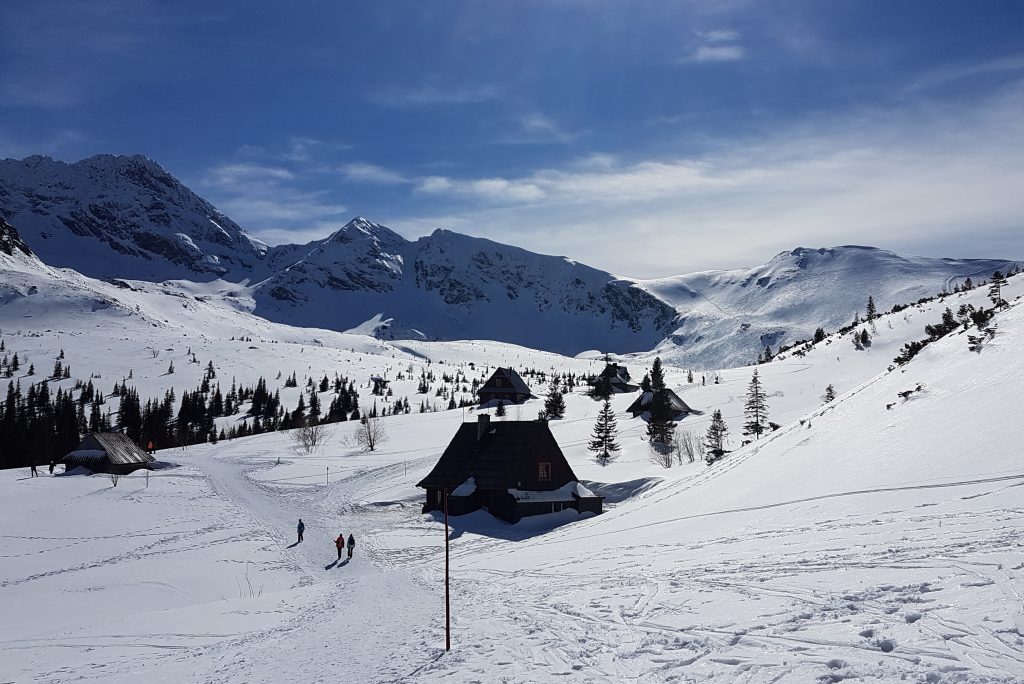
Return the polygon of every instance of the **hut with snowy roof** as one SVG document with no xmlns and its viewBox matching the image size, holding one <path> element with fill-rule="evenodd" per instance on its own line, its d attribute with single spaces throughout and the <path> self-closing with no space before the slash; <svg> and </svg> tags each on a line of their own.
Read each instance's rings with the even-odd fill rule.
<svg viewBox="0 0 1024 684">
<path fill-rule="evenodd" d="M 498 402 L 520 404 L 533 397 L 528 386 L 514 369 L 499 367 L 477 392 L 480 404 L 485 406 L 491 402 Z"/>
<path fill-rule="evenodd" d="M 687 415 L 693 413 L 698 413 L 687 404 L 671 389 L 666 388 L 663 390 L 667 395 L 669 406 L 672 413 L 671 419 L 674 421 L 680 420 Z M 650 413 L 650 405 L 653 399 L 654 395 L 653 391 L 649 390 L 640 393 L 636 399 L 626 410 L 635 418 Z"/>
<path fill-rule="evenodd" d="M 546 421 L 493 421 L 484 413 L 476 423 L 463 423 L 436 465 L 417 486 L 427 490 L 423 513 L 444 510 L 446 492 L 449 515 L 461 515 L 482 509 L 507 522 L 514 523 L 527 516 L 573 509 L 581 513 L 601 514 L 603 499 L 581 485 L 561 451 Z"/>
<path fill-rule="evenodd" d="M 149 468 L 151 463 L 155 461 L 153 457 L 129 439 L 126 434 L 119 432 L 108 432 L 106 433 L 92 433 L 86 436 L 74 450 L 67 454 L 64 460 L 66 470 L 83 467 L 95 473 L 111 473 L 126 474 L 138 469 Z"/>
<path fill-rule="evenodd" d="M 601 374 L 596 377 L 590 384 L 596 386 L 606 383 L 609 393 L 626 393 L 638 390 L 640 386 L 630 383 L 631 378 L 627 368 L 615 363 L 607 362 L 605 367 Z"/>
</svg>

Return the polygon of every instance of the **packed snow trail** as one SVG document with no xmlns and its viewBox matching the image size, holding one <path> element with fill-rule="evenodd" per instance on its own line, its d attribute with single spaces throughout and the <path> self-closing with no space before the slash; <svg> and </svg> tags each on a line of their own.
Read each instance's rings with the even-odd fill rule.
<svg viewBox="0 0 1024 684">
<path fill-rule="evenodd" d="M 215 491 L 245 512 L 256 529 L 267 529 L 285 559 L 299 576 L 298 586 L 308 589 L 295 597 L 299 604 L 298 616 L 286 627 L 261 636 L 259 649 L 248 643 L 244 653 L 225 652 L 225 666 L 217 674 L 245 681 L 314 681 L 332 677 L 340 651 L 346 677 L 353 681 L 395 681 L 439 657 L 439 599 L 405 571 L 395 570 L 374 551 L 372 522 L 357 514 L 341 514 L 324 500 L 325 486 L 280 489 L 252 480 L 246 473 L 259 468 L 241 454 L 252 445 L 245 440 L 219 448 L 216 456 L 201 455 L 187 460 L 207 474 Z M 354 535 L 356 544 L 353 558 L 337 561 L 334 540 L 340 532 Z M 296 523 L 301 516 L 305 524 L 304 542 L 296 543 Z M 400 611 L 381 611 L 383 605 L 401 606 Z M 342 478 L 332 486 L 343 486 Z"/>
</svg>

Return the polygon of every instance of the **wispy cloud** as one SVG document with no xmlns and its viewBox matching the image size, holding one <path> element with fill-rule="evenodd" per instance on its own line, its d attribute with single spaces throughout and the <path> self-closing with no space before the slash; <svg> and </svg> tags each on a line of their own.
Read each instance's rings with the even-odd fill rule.
<svg viewBox="0 0 1024 684">
<path fill-rule="evenodd" d="M 741 36 L 737 31 L 729 30 L 713 30 L 705 32 L 699 32 L 695 34 L 702 43 L 691 50 L 689 54 L 677 60 L 677 64 L 707 63 L 720 62 L 730 62 L 744 59 L 746 55 L 746 50 L 740 42 Z"/>
<path fill-rule="evenodd" d="M 400 172 L 377 165 L 357 162 L 344 165 L 340 170 L 346 180 L 350 182 L 371 184 L 392 185 L 405 184 L 413 181 Z"/>
<path fill-rule="evenodd" d="M 536 144 L 567 143 L 575 140 L 585 135 L 587 131 L 574 131 L 565 129 L 549 116 L 541 113 L 533 112 L 519 117 L 514 123 L 515 128 L 510 132 L 505 133 L 496 138 L 494 142 L 498 144 Z"/>
<path fill-rule="evenodd" d="M 481 103 L 499 98 L 499 90 L 491 85 L 457 86 L 446 86 L 430 83 L 422 83 L 411 86 L 387 86 L 371 92 L 367 96 L 367 100 L 375 104 L 396 108 L 441 105 L 459 105 Z"/>
<path fill-rule="evenodd" d="M 964 79 L 993 74 L 1004 74 L 1012 76 L 1019 76 L 1024 70 L 1024 54 L 1013 54 L 996 59 L 979 62 L 949 66 L 931 71 L 915 81 L 908 87 L 908 91 L 923 90 L 956 82 Z"/>
<path fill-rule="evenodd" d="M 286 227 L 292 229 L 340 217 L 347 211 L 347 207 L 333 200 L 328 192 L 307 190 L 303 187 L 301 174 L 283 167 L 252 162 L 242 162 L 218 165 L 208 170 L 199 185 L 214 204 L 248 230 L 266 239 L 266 232 Z"/>
</svg>

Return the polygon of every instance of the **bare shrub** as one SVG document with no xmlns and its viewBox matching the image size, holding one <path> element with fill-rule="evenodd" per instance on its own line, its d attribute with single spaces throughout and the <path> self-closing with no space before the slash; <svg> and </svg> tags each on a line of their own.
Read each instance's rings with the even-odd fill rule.
<svg viewBox="0 0 1024 684">
<path fill-rule="evenodd" d="M 113 472 L 107 474 L 111 482 L 113 487 L 116 487 L 121 477 L 121 474 Z"/>
<path fill-rule="evenodd" d="M 675 462 L 674 451 L 671 445 L 667 445 L 659 442 L 651 442 L 648 446 L 649 457 L 652 462 L 665 468 L 671 468 Z"/>
<path fill-rule="evenodd" d="M 291 431 L 290 436 L 293 445 L 292 447 L 296 454 L 311 454 L 331 436 L 332 431 L 322 424 L 307 424 Z"/>
<path fill-rule="evenodd" d="M 351 437 L 351 443 L 358 448 L 365 451 L 373 451 L 381 444 L 387 441 L 387 436 L 380 418 L 363 417 Z"/>
<path fill-rule="evenodd" d="M 701 438 L 691 431 L 685 431 L 676 434 L 675 447 L 677 461 L 681 466 L 684 456 L 687 463 L 694 463 L 697 459 L 704 460 L 706 455 L 705 447 Z"/>
</svg>

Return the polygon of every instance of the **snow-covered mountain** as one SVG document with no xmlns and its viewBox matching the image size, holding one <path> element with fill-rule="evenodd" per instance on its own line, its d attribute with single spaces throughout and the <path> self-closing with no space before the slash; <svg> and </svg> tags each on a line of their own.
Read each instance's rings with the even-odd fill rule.
<svg viewBox="0 0 1024 684">
<path fill-rule="evenodd" d="M 664 338 L 675 316 L 675 310 L 634 283 L 565 258 L 535 254 L 522 249 L 442 230 L 412 242 L 386 228 L 357 218 L 326 239 L 300 248 L 292 246 L 276 248 L 271 262 L 281 266 L 300 254 L 305 255 L 255 287 L 256 314 L 293 325 L 326 327 L 370 334 L 386 339 L 494 339 L 571 355 L 592 348 L 626 351 L 651 348 Z"/>
<path fill-rule="evenodd" d="M 951 291 L 970 277 L 975 282 L 988 278 L 994 270 L 1011 268 L 1017 263 L 1001 259 L 946 259 L 906 256 L 871 247 L 849 245 L 825 249 L 799 248 L 779 254 L 765 265 L 747 269 L 709 271 L 655 280 L 639 281 L 646 290 L 679 311 L 674 330 L 654 351 L 673 363 L 701 368 L 726 367 L 752 363 L 767 345 L 776 351 L 780 345 L 811 338 L 817 326 L 830 332 L 852 323 L 855 316 L 864 317 L 868 296 L 872 296 L 879 312 L 945 291 Z"/>
<path fill-rule="evenodd" d="M 225 282 L 222 291 L 248 305 L 253 313 L 279 323 L 369 334 L 381 339 L 498 340 L 566 354 L 594 350 L 660 354 L 672 363 L 704 369 L 751 363 L 763 349 L 808 338 L 819 325 L 830 331 L 850 323 L 872 294 L 879 310 L 934 294 L 967 277 L 981 279 L 1014 263 L 1003 260 L 966 260 L 907 257 L 869 247 L 797 248 L 752 269 L 704 272 L 656 280 L 631 280 L 580 264 L 565 257 L 542 255 L 499 243 L 443 230 L 413 241 L 366 219 L 356 218 L 326 238 L 303 245 L 266 246 L 146 157 L 100 155 L 70 164 L 43 157 L 0 161 L 0 215 L 21 232 L 27 245 L 49 266 L 72 269 L 90 277 L 160 281 Z"/>
<path fill-rule="evenodd" d="M 97 155 L 72 164 L 37 155 L 21 160 L 0 160 L 0 215 L 19 229 L 24 238 L 45 264 L 71 269 L 93 277 L 118 277 L 158 281 L 177 277 L 200 281 L 222 277 L 237 280 L 251 277 L 261 266 L 267 247 L 182 184 L 157 163 L 142 156 Z"/>
</svg>

